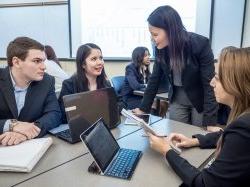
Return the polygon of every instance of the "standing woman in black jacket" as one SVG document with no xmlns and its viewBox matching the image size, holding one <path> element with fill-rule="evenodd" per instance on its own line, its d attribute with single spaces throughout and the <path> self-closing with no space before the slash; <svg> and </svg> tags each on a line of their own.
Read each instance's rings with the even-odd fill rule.
<svg viewBox="0 0 250 187">
<path fill-rule="evenodd" d="M 127 104 L 127 109 L 131 109 L 139 107 L 142 99 L 142 98 L 143 97 L 134 95 L 133 92 L 135 90 L 145 90 L 150 74 L 151 74 L 149 69 L 150 61 L 150 55 L 149 50 L 145 47 L 137 47 L 133 50 L 132 55 L 132 62 L 128 65 L 126 67 L 125 78 L 121 93 L 123 97 L 123 101 Z"/>
<path fill-rule="evenodd" d="M 209 133 L 206 135 L 194 135 L 193 138 L 189 138 L 181 134 L 172 133 L 168 139 L 159 138 L 150 134 L 150 141 L 151 147 L 165 156 L 168 162 L 173 169 L 180 177 L 183 181 L 185 186 L 200 187 L 211 186 L 215 187 L 218 186 L 233 187 L 238 186 L 245 187 L 249 186 L 250 170 L 250 148 L 249 144 L 250 140 L 250 48 L 241 48 L 228 47 L 223 50 L 219 59 L 219 73 L 215 75 L 211 82 L 211 86 L 213 87 L 217 101 L 230 107 L 230 112 L 226 127 L 224 131 Z M 194 167 L 184 159 L 175 153 L 170 147 L 169 141 L 177 141 L 176 146 L 186 148 L 196 146 L 200 146 L 200 148 L 216 148 L 216 152 L 214 161 L 209 167 L 204 169 L 201 171 Z"/>
<path fill-rule="evenodd" d="M 213 91 L 209 83 L 214 75 L 214 57 L 208 39 L 195 33 L 187 32 L 178 13 L 171 6 L 161 6 L 154 10 L 148 17 L 149 29 L 153 41 L 156 47 L 156 61 L 154 65 L 153 71 L 147 86 L 141 106 L 133 110 L 136 113 L 141 113 L 149 111 L 157 91 L 161 78 L 163 74 L 169 78 L 170 86 L 168 95 L 170 103 L 169 112 L 169 118 L 173 120 L 195 125 L 208 127 L 208 130 L 213 131 L 217 131 L 221 128 L 215 127 L 217 116 L 217 111 L 218 105 L 215 99 Z"/>
</svg>

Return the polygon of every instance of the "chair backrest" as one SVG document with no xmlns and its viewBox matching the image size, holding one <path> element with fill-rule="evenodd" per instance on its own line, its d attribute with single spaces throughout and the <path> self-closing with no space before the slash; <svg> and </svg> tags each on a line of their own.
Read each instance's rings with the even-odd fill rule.
<svg viewBox="0 0 250 187">
<path fill-rule="evenodd" d="M 120 94 L 120 92 L 122 88 L 123 83 L 125 79 L 125 76 L 115 76 L 111 78 L 111 82 L 114 88 L 117 95 L 118 97 Z"/>
<path fill-rule="evenodd" d="M 0 64 L 0 68 L 6 68 L 7 66 L 7 64 Z"/>
</svg>

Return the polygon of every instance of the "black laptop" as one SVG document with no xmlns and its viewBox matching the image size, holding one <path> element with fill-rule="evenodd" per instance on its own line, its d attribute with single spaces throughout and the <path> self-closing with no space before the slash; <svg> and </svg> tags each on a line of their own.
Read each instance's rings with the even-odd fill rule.
<svg viewBox="0 0 250 187">
<path fill-rule="evenodd" d="M 96 173 L 107 176 L 115 177 L 125 179 L 130 179 L 143 152 L 137 150 L 127 149 L 120 148 L 117 142 L 105 124 L 104 120 L 101 118 L 96 122 L 88 129 L 80 135 L 81 140 L 83 141 L 95 161 L 95 164 L 98 169 Z"/>
<path fill-rule="evenodd" d="M 120 124 L 120 115 L 118 110 L 117 99 L 114 89 L 112 87 L 106 88 L 74 94 L 64 96 L 63 98 L 67 120 L 68 122 L 68 126 L 61 128 L 62 130 L 56 130 L 54 129 L 49 132 L 58 137 L 71 143 L 75 143 L 80 141 L 80 134 L 90 127 L 97 120 L 102 117 L 104 120 L 108 128 L 114 128 Z M 56 129 L 60 129 L 60 125 L 59 127 Z"/>
</svg>

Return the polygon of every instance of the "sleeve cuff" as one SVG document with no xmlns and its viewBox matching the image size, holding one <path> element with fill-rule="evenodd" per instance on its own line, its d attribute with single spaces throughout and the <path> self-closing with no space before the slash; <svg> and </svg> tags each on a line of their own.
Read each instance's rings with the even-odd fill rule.
<svg viewBox="0 0 250 187">
<path fill-rule="evenodd" d="M 7 120 L 6 121 L 4 125 L 3 132 L 3 133 L 6 132 L 8 132 L 10 129 L 11 120 L 9 119 Z"/>
<path fill-rule="evenodd" d="M 165 158 L 168 160 L 173 160 L 177 157 L 175 156 L 180 156 L 172 149 L 171 149 L 166 153 Z"/>
<path fill-rule="evenodd" d="M 41 129 L 42 127 L 42 126 L 39 121 L 35 121 L 34 124 L 36 126 Z"/>
<path fill-rule="evenodd" d="M 198 134 L 194 134 L 196 135 L 192 135 L 192 138 L 197 138 L 199 142 L 200 145 L 198 146 L 202 149 L 206 148 L 208 147 L 204 145 L 207 145 L 206 139 L 204 135 Z"/>
</svg>

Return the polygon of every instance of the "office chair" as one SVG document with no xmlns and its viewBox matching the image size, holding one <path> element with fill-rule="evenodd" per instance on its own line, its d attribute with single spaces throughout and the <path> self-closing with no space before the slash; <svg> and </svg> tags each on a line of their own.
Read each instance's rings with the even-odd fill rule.
<svg viewBox="0 0 250 187">
<path fill-rule="evenodd" d="M 118 109 L 120 113 L 122 109 L 125 108 L 125 109 L 127 108 L 127 104 L 123 101 L 122 96 L 120 95 L 123 83 L 125 79 L 125 76 L 115 76 L 111 78 L 111 83 L 116 93 L 118 102 Z"/>
<path fill-rule="evenodd" d="M 7 66 L 7 64 L 0 64 L 0 68 L 6 68 Z"/>
<path fill-rule="evenodd" d="M 120 94 L 124 80 L 125 80 L 125 76 L 115 76 L 111 78 L 111 82 L 118 97 L 119 95 L 120 97 Z"/>
</svg>

